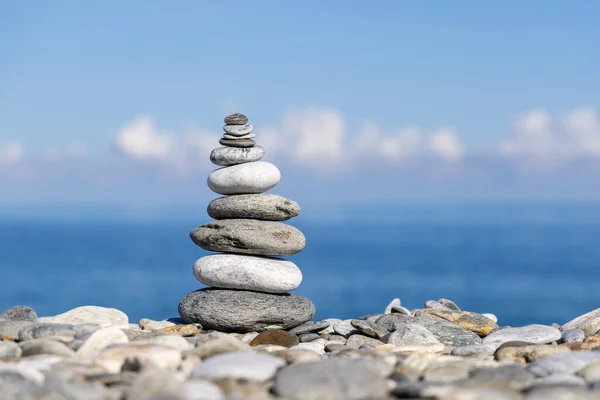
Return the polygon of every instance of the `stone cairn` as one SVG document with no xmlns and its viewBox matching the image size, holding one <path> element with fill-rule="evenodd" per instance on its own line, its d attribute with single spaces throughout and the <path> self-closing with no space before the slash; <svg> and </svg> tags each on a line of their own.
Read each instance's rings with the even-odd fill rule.
<svg viewBox="0 0 600 400">
<path fill-rule="evenodd" d="M 294 255 L 305 247 L 305 238 L 300 230 L 281 222 L 299 215 L 300 207 L 296 202 L 277 195 L 264 193 L 277 185 L 281 177 L 279 169 L 271 163 L 260 161 L 266 151 L 253 140 L 255 136 L 246 116 L 238 113 L 226 117 L 223 138 L 218 142 L 225 147 L 214 148 L 209 159 L 221 168 L 215 170 L 208 176 L 208 185 L 211 190 L 225 196 L 213 200 L 208 206 L 208 215 L 216 219 L 193 230 L 190 235 L 193 242 L 203 249 L 220 253 L 200 258 L 194 265 L 193 272 L 198 281 L 210 287 L 192 292 L 183 298 L 179 305 L 179 314 L 187 323 L 200 323 L 204 328 L 226 332 L 246 332 L 294 328 L 311 319 L 316 311 L 310 300 L 304 297 L 287 293 L 298 287 L 302 280 L 302 273 L 294 263 L 277 257 Z"/>
</svg>

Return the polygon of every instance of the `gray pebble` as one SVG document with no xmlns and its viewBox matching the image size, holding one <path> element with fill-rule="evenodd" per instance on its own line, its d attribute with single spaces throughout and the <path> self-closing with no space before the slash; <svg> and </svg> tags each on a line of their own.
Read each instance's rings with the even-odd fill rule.
<svg viewBox="0 0 600 400">
<path fill-rule="evenodd" d="M 343 320 L 333 326 L 334 331 L 338 334 L 345 337 L 346 338 L 350 337 L 352 334 L 359 333 L 359 332 L 351 323 L 352 320 Z"/>
<path fill-rule="evenodd" d="M 300 206 L 294 201 L 275 194 L 246 194 L 222 197 L 216 199 L 209 203 L 207 211 L 210 216 L 215 219 L 254 219 L 272 221 L 282 221 L 287 220 L 300 214 Z"/>
<path fill-rule="evenodd" d="M 63 357 L 71 357 L 75 355 L 75 352 L 62 342 L 55 340 L 42 338 L 40 339 L 33 339 L 20 343 L 23 357 L 45 354 L 43 355 L 55 355 Z"/>
<path fill-rule="evenodd" d="M 383 342 L 399 346 L 411 345 L 434 344 L 440 343 L 438 339 L 425 327 L 415 324 L 405 324 L 398 327 L 398 329 L 387 335 L 382 338 Z"/>
<path fill-rule="evenodd" d="M 317 322 L 311 321 L 305 323 L 290 330 L 290 332 L 299 335 L 307 333 L 319 332 L 329 327 L 330 323 L 327 321 L 319 321 Z"/>
<path fill-rule="evenodd" d="M 265 149 L 259 145 L 247 148 L 223 147 L 214 148 L 210 155 L 210 159 L 213 164 L 220 166 L 227 166 L 250 162 L 259 161 L 265 155 Z"/>
<path fill-rule="evenodd" d="M 4 311 L 0 314 L 0 320 L 25 321 L 33 321 L 37 320 L 37 315 L 35 311 L 31 308 L 27 306 L 18 305 L 8 309 Z"/>
<path fill-rule="evenodd" d="M 585 334 L 582 330 L 578 329 L 570 329 L 562 331 L 561 336 L 559 343 L 561 343 L 582 342 L 585 338 Z"/>
<path fill-rule="evenodd" d="M 238 140 L 228 139 L 223 138 L 219 140 L 219 143 L 224 146 L 242 148 L 247 148 L 255 146 L 256 142 L 254 140 L 250 139 L 242 139 Z"/>
<path fill-rule="evenodd" d="M 6 336 L 11 337 L 16 339 L 19 337 L 19 333 L 22 329 L 34 324 L 34 322 L 28 321 L 16 321 L 6 320 L 4 321 L 0 321 L 0 336 Z"/>
<path fill-rule="evenodd" d="M 300 334 L 299 337 L 300 342 L 310 342 L 320 338 L 320 335 L 316 333 L 303 333 L 305 334 Z"/>
<path fill-rule="evenodd" d="M 21 358 L 22 354 L 21 348 L 15 343 L 11 341 L 0 341 L 0 360 L 9 361 L 15 361 Z"/>
</svg>

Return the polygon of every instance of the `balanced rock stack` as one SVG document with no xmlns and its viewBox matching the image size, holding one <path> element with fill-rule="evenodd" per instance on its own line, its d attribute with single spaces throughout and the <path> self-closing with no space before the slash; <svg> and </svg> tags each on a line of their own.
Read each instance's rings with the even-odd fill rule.
<svg viewBox="0 0 600 400">
<path fill-rule="evenodd" d="M 263 331 L 267 329 L 290 329 L 311 319 L 316 311 L 310 299 L 287 293 L 297 288 L 302 280 L 302 273 L 293 262 L 276 257 L 293 255 L 305 248 L 305 238 L 300 230 L 281 222 L 298 215 L 301 209 L 296 202 L 277 195 L 263 193 L 278 185 L 281 176 L 279 169 L 274 164 L 260 161 L 266 151 L 252 140 L 255 136 L 246 116 L 238 113 L 225 117 L 224 136 L 219 142 L 224 146 L 213 150 L 210 156 L 212 163 L 223 167 L 212 172 L 208 178 L 208 186 L 212 191 L 226 196 L 215 199 L 208 206 L 208 215 L 216 219 L 193 230 L 190 235 L 194 243 L 206 250 L 222 253 L 202 257 L 195 263 L 193 271 L 197 280 L 210 287 L 192 292 L 182 299 L 179 305 L 179 314 L 187 323 L 200 323 L 206 329 L 228 332 L 240 332 Z"/>
</svg>

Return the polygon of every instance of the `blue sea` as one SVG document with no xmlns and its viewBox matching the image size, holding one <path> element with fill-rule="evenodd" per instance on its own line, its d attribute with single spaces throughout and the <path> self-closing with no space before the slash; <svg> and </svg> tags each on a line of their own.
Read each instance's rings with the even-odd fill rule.
<svg viewBox="0 0 600 400">
<path fill-rule="evenodd" d="M 291 258 L 303 271 L 304 281 L 295 292 L 311 299 L 317 308 L 316 319 L 333 317 L 348 318 L 382 312 L 389 301 L 397 296 L 408 309 L 419 308 L 429 299 L 450 298 L 465 310 L 496 313 L 500 324 L 516 326 L 532 323 L 561 323 L 600 306 L 600 204 L 451 204 L 364 206 L 346 207 L 333 218 L 310 218 L 310 212 L 288 222 L 304 231 L 308 243 L 305 250 Z M 177 303 L 187 293 L 202 286 L 192 276 L 192 265 L 196 259 L 209 253 L 195 246 L 189 238 L 189 230 L 210 220 L 200 208 L 182 218 L 182 213 L 164 213 L 155 217 L 128 218 L 126 214 L 104 214 L 90 210 L 73 218 L 62 218 L 66 210 L 50 215 L 44 213 L 16 216 L 5 214 L 0 220 L 0 310 L 19 303 L 31 306 L 41 315 L 53 315 L 81 305 L 99 305 L 121 309 L 135 322 L 143 317 L 158 319 L 177 316 Z"/>
</svg>

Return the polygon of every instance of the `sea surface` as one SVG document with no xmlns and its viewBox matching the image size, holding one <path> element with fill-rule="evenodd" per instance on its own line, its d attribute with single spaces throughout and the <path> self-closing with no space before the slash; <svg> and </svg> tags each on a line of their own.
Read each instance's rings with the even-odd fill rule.
<svg viewBox="0 0 600 400">
<path fill-rule="evenodd" d="M 304 281 L 295 292 L 311 299 L 317 308 L 316 319 L 333 317 L 346 318 L 381 312 L 397 296 L 408 309 L 419 308 L 429 299 L 450 298 L 467 311 L 496 313 L 500 324 L 516 326 L 532 323 L 561 323 L 600 306 L 600 204 L 455 204 L 368 207 L 347 207 L 333 219 L 299 217 L 289 222 L 304 231 L 308 243 L 305 250 L 291 258 L 303 271 Z M 177 304 L 185 294 L 202 286 L 192 276 L 192 265 L 196 259 L 209 253 L 193 245 L 188 231 L 210 219 L 199 211 L 194 218 L 173 220 L 164 215 L 154 218 L 130 219 L 126 217 L 78 218 L 1 217 L 0 222 L 0 310 L 19 303 L 31 306 L 41 315 L 53 315 L 81 305 L 99 305 L 121 309 L 135 322 L 143 317 L 161 319 L 177 315 Z"/>
</svg>

